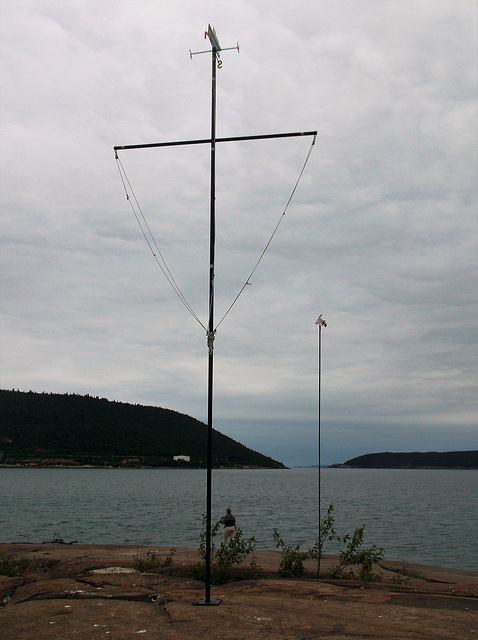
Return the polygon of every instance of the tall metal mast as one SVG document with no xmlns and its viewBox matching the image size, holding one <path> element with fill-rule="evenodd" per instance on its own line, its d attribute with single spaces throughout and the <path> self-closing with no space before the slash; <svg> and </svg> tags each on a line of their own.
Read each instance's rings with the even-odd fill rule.
<svg viewBox="0 0 478 640">
<path fill-rule="evenodd" d="M 209 314 L 207 338 L 208 350 L 208 395 L 207 418 L 207 476 L 206 499 L 206 574 L 205 595 L 204 599 L 199 600 L 197 604 L 210 605 L 216 605 L 220 603 L 221 599 L 211 599 L 210 593 L 211 579 L 211 518 L 212 506 L 211 502 L 212 490 L 212 446 L 213 412 L 213 385 L 214 363 L 214 341 L 215 335 L 214 322 L 215 252 L 215 183 L 216 161 L 215 155 L 216 147 L 216 71 L 220 48 L 215 32 L 210 25 L 207 33 L 212 46 L 212 82 L 211 105 L 211 131 L 210 154 L 210 236 L 209 259 Z"/>
<path fill-rule="evenodd" d="M 212 53 L 211 129 L 211 137 L 207 139 L 114 146 L 114 150 L 116 154 L 121 150 L 200 144 L 210 144 L 210 234 L 209 257 L 209 287 L 208 310 L 207 338 L 208 356 L 208 390 L 207 413 L 207 471 L 206 494 L 206 539 L 205 562 L 206 566 L 205 597 L 193 603 L 197 605 L 220 605 L 221 599 L 211 598 L 211 533 L 212 525 L 211 521 L 212 503 L 212 445 L 213 423 L 214 342 L 216 331 L 214 325 L 215 258 L 215 203 L 216 143 L 302 136 L 316 136 L 318 131 L 312 131 L 220 138 L 216 138 L 216 74 L 217 68 L 221 68 L 220 51 L 235 50 L 239 51 L 239 45 L 222 49 L 214 29 L 208 24 L 208 29 L 204 36 L 210 39 L 211 49 L 206 51 L 189 52 L 191 58 L 195 55 L 205 53 Z"/>
</svg>

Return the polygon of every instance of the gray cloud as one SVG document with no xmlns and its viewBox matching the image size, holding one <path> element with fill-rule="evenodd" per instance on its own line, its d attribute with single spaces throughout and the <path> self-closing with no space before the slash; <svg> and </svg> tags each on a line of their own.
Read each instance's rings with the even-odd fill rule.
<svg viewBox="0 0 478 640">
<path fill-rule="evenodd" d="M 329 323 L 323 334 L 323 460 L 330 463 L 369 451 L 477 448 L 477 142 L 477 6 L 471 1 L 361 2 L 287 2 L 113 2 L 2 1 L 2 225 L 1 386 L 7 388 L 84 393 L 172 408 L 206 419 L 206 342 L 203 328 L 186 312 L 157 267 L 127 203 L 113 155 L 113 145 L 209 137 L 210 118 L 210 57 L 189 58 L 188 51 L 208 48 L 202 33 L 211 21 L 224 47 L 240 43 L 241 52 L 224 52 L 218 76 L 218 137 L 318 129 L 318 138 L 299 188 L 261 265 L 218 331 L 216 342 L 215 427 L 243 442 L 291 465 L 316 462 L 317 366 L 316 318 L 321 311 Z M 309 138 L 217 145 L 217 317 L 219 321 L 250 272 L 281 215 L 308 150 Z M 207 146 L 120 152 L 120 156 L 155 238 L 180 287 L 202 322 L 206 323 L 208 242 L 209 150 Z"/>
</svg>

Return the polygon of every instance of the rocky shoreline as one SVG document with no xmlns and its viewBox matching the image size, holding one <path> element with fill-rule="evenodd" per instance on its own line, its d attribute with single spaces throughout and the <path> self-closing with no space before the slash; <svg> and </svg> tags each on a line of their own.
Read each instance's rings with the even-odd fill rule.
<svg viewBox="0 0 478 640">
<path fill-rule="evenodd" d="M 222 599 L 219 606 L 193 606 L 204 594 L 204 583 L 191 578 L 189 570 L 198 559 L 196 550 L 178 548 L 171 567 L 140 574 L 135 568 L 137 555 L 151 550 L 165 558 L 170 548 L 115 545 L 50 544 L 0 544 L 0 558 L 24 558 L 28 568 L 17 577 L 0 576 L 0 622 L 3 640 L 89 638 L 100 636 L 121 640 L 138 635 L 165 640 L 183 638 L 228 640 L 331 638 L 362 638 L 435 640 L 441 638 L 461 640 L 478 637 L 478 572 L 383 560 L 374 570 L 382 577 L 380 582 L 320 579 L 287 580 L 278 578 L 280 551 L 256 551 L 257 563 L 264 571 L 265 579 L 240 581 L 212 588 L 211 597 Z M 336 556 L 326 556 L 322 564 L 323 575 L 336 560 Z M 315 564 L 306 567 L 314 574 Z"/>
</svg>

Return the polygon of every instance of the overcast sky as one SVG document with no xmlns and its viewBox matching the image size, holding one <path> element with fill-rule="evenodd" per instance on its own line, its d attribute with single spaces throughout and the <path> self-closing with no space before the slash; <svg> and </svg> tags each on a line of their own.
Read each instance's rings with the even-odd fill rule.
<svg viewBox="0 0 478 640">
<path fill-rule="evenodd" d="M 322 312 L 328 326 L 322 330 L 322 463 L 334 463 L 368 452 L 478 449 L 478 356 L 477 37 L 478 5 L 475 0 L 194 0 L 1 0 L 1 388 L 87 394 L 122 401 L 167 407 L 207 421 L 207 345 L 203 326 L 207 326 L 210 149 L 207 145 L 120 152 L 120 159 L 162 256 L 200 323 L 184 308 L 154 260 L 126 198 L 112 148 L 117 145 L 209 138 L 211 111 L 211 55 L 188 55 L 210 48 L 203 34 L 211 22 L 223 48 L 240 45 L 240 51 L 224 51 L 217 75 L 217 137 L 318 130 L 317 141 L 286 215 L 281 216 L 310 148 L 312 137 L 217 144 L 216 320 L 220 320 L 246 280 L 280 219 L 277 234 L 243 294 L 218 328 L 215 343 L 214 428 L 290 466 L 317 463 L 317 317 Z"/>
</svg>

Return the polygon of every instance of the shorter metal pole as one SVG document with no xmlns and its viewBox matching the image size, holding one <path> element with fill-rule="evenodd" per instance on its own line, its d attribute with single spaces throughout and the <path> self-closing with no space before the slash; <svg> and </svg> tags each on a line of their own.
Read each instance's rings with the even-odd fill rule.
<svg viewBox="0 0 478 640">
<path fill-rule="evenodd" d="M 321 313 L 315 323 L 318 327 L 318 510 L 319 532 L 319 536 L 320 538 L 321 515 L 321 332 L 322 326 L 326 327 L 327 325 Z"/>
</svg>

